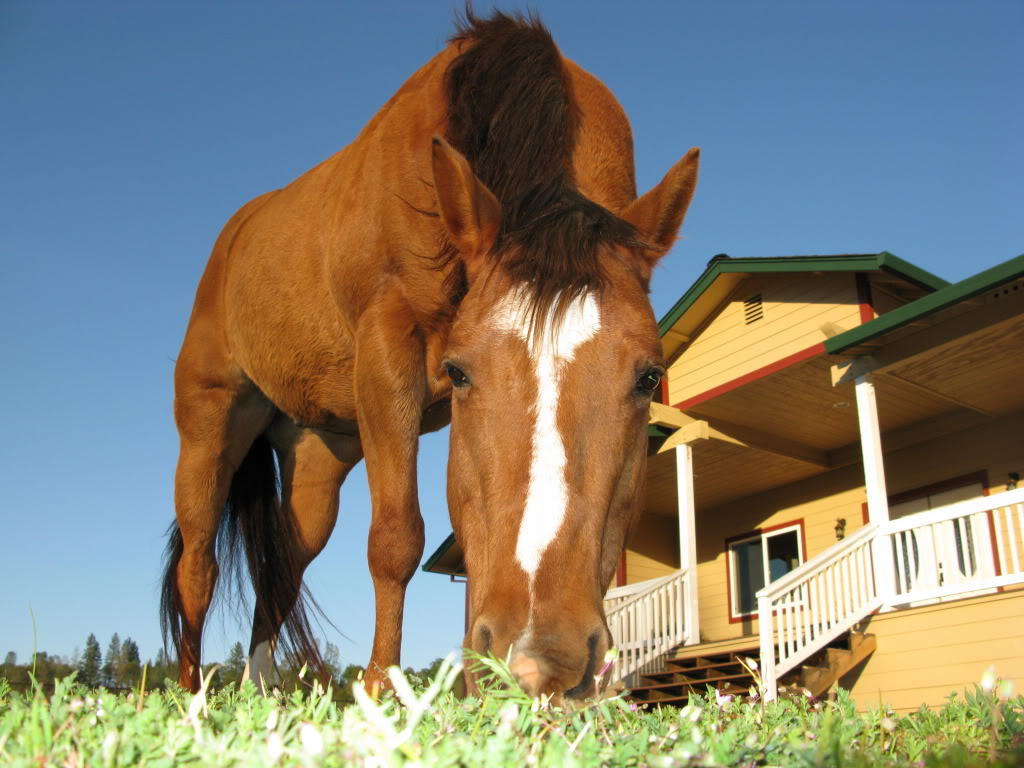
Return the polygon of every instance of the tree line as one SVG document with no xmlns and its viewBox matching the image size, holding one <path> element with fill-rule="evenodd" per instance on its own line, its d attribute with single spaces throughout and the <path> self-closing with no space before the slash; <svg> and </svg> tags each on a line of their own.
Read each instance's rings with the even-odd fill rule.
<svg viewBox="0 0 1024 768">
<path fill-rule="evenodd" d="M 0 670 L 0 678 L 6 678 L 14 687 L 25 689 L 31 686 L 32 677 L 43 686 L 51 686 L 56 681 L 77 673 L 77 681 L 89 687 L 103 687 L 114 690 L 139 688 L 144 670 L 147 690 L 161 689 L 178 679 L 178 663 L 161 648 L 154 659 L 142 662 L 137 643 L 127 636 L 123 641 L 117 632 L 113 634 L 104 654 L 95 634 L 90 633 L 81 652 L 77 650 L 69 657 L 39 652 L 20 665 L 14 651 L 7 652 Z M 365 668 L 351 664 L 342 667 L 338 646 L 328 642 L 324 645 L 322 656 L 335 685 L 338 698 L 351 699 L 351 684 L 361 678 Z M 211 681 L 213 689 L 239 684 L 245 671 L 246 655 L 241 642 L 235 642 L 223 663 L 207 665 L 207 671 L 215 667 Z M 291 690 L 302 685 L 300 678 L 301 668 L 278 664 L 278 684 L 283 690 Z M 437 659 L 422 670 L 404 669 L 407 675 L 431 680 L 442 660 Z"/>
</svg>

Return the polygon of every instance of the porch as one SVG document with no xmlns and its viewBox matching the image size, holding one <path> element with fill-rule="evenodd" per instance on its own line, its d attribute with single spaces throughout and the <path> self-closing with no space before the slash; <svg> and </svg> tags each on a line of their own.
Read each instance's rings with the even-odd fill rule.
<svg viewBox="0 0 1024 768">
<path fill-rule="evenodd" d="M 772 697 L 778 680 L 875 613 L 927 606 L 967 597 L 995 594 L 1024 583 L 1024 489 L 1017 489 L 940 507 L 882 523 L 870 523 L 757 593 L 759 615 L 772 618 L 759 624 L 759 674 Z M 611 673 L 615 680 L 628 680 L 663 670 L 669 653 L 678 646 L 698 643 L 696 607 L 687 600 L 690 570 L 682 569 L 671 575 L 609 590 L 604 604 L 619 656 Z M 745 647 L 745 636 L 707 646 L 722 652 Z"/>
</svg>

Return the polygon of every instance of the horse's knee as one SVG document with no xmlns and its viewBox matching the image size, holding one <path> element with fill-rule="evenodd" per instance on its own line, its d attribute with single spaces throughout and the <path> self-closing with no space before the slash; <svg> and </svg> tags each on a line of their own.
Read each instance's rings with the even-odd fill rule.
<svg viewBox="0 0 1024 768">
<path fill-rule="evenodd" d="M 422 519 L 417 512 L 412 518 L 406 518 L 404 526 L 393 519 L 372 523 L 369 538 L 368 558 L 371 575 L 375 580 L 386 580 L 406 584 L 411 579 L 421 559 L 425 544 L 424 527 Z"/>
</svg>

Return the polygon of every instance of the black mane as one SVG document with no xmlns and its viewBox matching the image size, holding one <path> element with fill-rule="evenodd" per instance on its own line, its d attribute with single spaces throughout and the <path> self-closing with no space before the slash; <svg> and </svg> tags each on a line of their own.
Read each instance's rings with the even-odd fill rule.
<svg viewBox="0 0 1024 768">
<path fill-rule="evenodd" d="M 635 228 L 579 192 L 573 179 L 572 159 L 580 117 L 563 59 L 549 32 L 536 17 L 496 12 L 488 19 L 480 19 L 468 8 L 451 41 L 462 44 L 462 51 L 451 63 L 444 78 L 449 101 L 446 140 L 466 157 L 475 173 L 502 203 L 503 222 L 490 256 L 514 282 L 528 285 L 533 295 L 533 320 L 542 322 L 552 312 L 559 316 L 570 302 L 589 291 L 600 291 L 607 281 L 598 259 L 601 246 L 612 244 L 637 246 L 639 238 Z M 455 257 L 450 245 L 441 253 L 446 264 Z M 465 287 L 464 272 L 457 270 L 456 279 Z"/>
</svg>

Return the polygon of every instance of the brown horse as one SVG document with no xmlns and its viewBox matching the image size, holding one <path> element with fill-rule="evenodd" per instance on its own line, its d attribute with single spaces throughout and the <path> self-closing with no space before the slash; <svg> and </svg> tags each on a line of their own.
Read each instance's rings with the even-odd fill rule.
<svg viewBox="0 0 1024 768">
<path fill-rule="evenodd" d="M 340 486 L 351 468 L 365 456 L 372 501 L 368 556 L 376 596 L 376 623 L 367 683 L 382 682 L 385 668 L 399 663 L 405 589 L 422 556 L 424 537 L 415 484 L 418 435 L 451 424 L 448 485 L 452 526 L 465 551 L 472 596 L 467 648 L 513 657 L 513 670 L 526 690 L 580 696 L 594 692 L 594 672 L 610 642 L 601 603 L 641 501 L 648 403 L 665 370 L 647 290 L 652 268 L 674 241 L 696 184 L 698 152 L 692 149 L 648 194 L 636 199 L 630 127 L 622 109 L 603 84 L 562 55 L 537 19 L 497 14 L 486 20 L 469 13 L 448 46 L 409 79 L 349 146 L 284 188 L 250 201 L 226 224 L 203 275 L 175 374 L 175 415 L 181 442 L 162 608 L 163 627 L 179 655 L 181 684 L 198 688 L 202 629 L 221 566 L 243 555 L 257 595 L 249 663 L 256 681 L 270 675 L 277 644 L 316 664 L 319 659 L 303 603 L 302 573 L 326 544 L 337 519 Z"/>
</svg>

